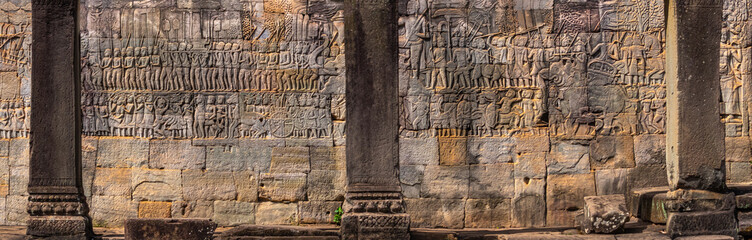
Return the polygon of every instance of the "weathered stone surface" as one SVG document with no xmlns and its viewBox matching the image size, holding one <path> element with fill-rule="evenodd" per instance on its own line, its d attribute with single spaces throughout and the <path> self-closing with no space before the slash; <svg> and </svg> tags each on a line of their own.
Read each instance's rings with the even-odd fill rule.
<svg viewBox="0 0 752 240">
<path fill-rule="evenodd" d="M 307 183 L 307 174 L 303 173 L 275 173 L 271 174 L 261 174 L 259 182 L 259 199 L 269 201 L 300 201 L 305 200 L 307 188 L 306 181 Z"/>
<path fill-rule="evenodd" d="M 604 136 L 597 138 L 591 142 L 589 152 L 591 168 L 596 169 L 630 168 L 635 166 L 633 140 L 631 136 Z"/>
<path fill-rule="evenodd" d="M 232 172 L 232 174 L 237 194 L 236 200 L 240 201 L 249 202 L 256 202 L 258 199 L 258 177 L 255 172 L 247 171 L 240 171 L 236 172 Z"/>
<path fill-rule="evenodd" d="M 400 160 L 400 165 L 439 165 L 439 144 L 437 138 L 400 138 L 399 156 Z"/>
<path fill-rule="evenodd" d="M 752 212 L 744 211 L 740 212 L 737 212 L 738 225 L 739 229 L 739 234 L 745 237 L 749 238 L 752 234 Z"/>
<path fill-rule="evenodd" d="M 425 165 L 400 165 L 400 183 L 410 185 L 412 186 L 421 183 L 423 179 L 423 175 L 425 170 Z"/>
<path fill-rule="evenodd" d="M 346 154 L 345 147 L 310 147 L 310 166 L 311 170 L 345 170 L 346 166 Z"/>
<path fill-rule="evenodd" d="M 626 196 L 626 201 L 628 209 L 632 216 L 639 218 L 644 221 L 661 224 L 666 222 L 668 217 L 668 213 L 665 207 L 667 199 L 666 193 L 668 190 L 668 186 L 660 187 L 636 189 L 631 190 Z"/>
<path fill-rule="evenodd" d="M 24 166 L 28 167 L 29 165 L 30 154 L 29 139 L 25 138 L 19 139 L 11 139 L 9 145 L 9 149 L 8 153 L 10 165 L 12 167 L 17 166 L 19 167 Z"/>
<path fill-rule="evenodd" d="M 665 165 L 666 147 L 666 135 L 658 135 L 648 134 L 646 135 L 639 135 L 634 137 L 634 152 L 635 162 L 637 166 L 652 165 Z"/>
<path fill-rule="evenodd" d="M 512 227 L 543 227 L 546 223 L 546 212 L 540 210 L 546 208 L 545 194 L 546 180 L 544 179 L 535 179 L 515 178 L 515 195 L 512 201 Z"/>
<path fill-rule="evenodd" d="M 10 170 L 9 184 L 8 190 L 8 194 L 15 195 L 28 196 L 28 192 L 27 190 L 29 182 L 29 167 L 11 167 Z"/>
<path fill-rule="evenodd" d="M 421 185 L 421 197 L 431 198 L 452 199 L 452 198 L 457 199 L 468 197 L 469 179 L 470 175 L 468 166 L 426 166 L 423 183 Z"/>
<path fill-rule="evenodd" d="M 547 198 L 547 226 L 569 226 L 573 223 L 575 211 L 581 209 L 584 205 L 584 197 L 596 195 L 595 183 L 593 174 L 574 174 L 570 175 L 549 175 L 547 179 L 546 196 L 557 196 Z"/>
<path fill-rule="evenodd" d="M 464 228 L 505 228 L 511 226 L 511 219 L 512 211 L 511 200 L 507 199 L 468 199 L 465 204 L 465 219 Z"/>
<path fill-rule="evenodd" d="M 126 221 L 124 234 L 126 240 L 150 240 L 173 239 L 196 240 L 211 239 L 218 224 L 208 219 L 130 219 Z"/>
<path fill-rule="evenodd" d="M 138 203 L 138 218 L 171 218 L 171 210 L 172 202 L 160 202 L 146 201 L 142 201 Z"/>
<path fill-rule="evenodd" d="M 609 169 L 599 170 L 595 171 L 595 181 L 596 191 L 598 195 L 623 194 L 627 191 L 627 181 L 629 169 L 620 168 L 622 169 Z"/>
<path fill-rule="evenodd" d="M 486 164 L 509 163 L 514 162 L 516 154 L 513 152 L 516 144 L 516 138 L 472 138 L 467 142 L 467 146 L 469 157 L 469 164 Z"/>
<path fill-rule="evenodd" d="M 667 225 L 667 234 L 673 238 L 684 236 L 709 235 L 723 235 L 736 237 L 738 232 L 734 210 L 724 210 L 722 211 L 685 212 L 674 212 L 670 213 Z"/>
<path fill-rule="evenodd" d="M 526 195 L 522 196 L 519 196 L 512 199 L 512 210 L 511 225 L 514 227 L 543 227 L 546 223 L 546 212 L 540 210 L 546 207 L 544 196 Z"/>
<path fill-rule="evenodd" d="M 547 155 L 547 172 L 549 175 L 566 174 L 581 174 L 590 172 L 590 162 L 589 158 L 588 147 L 582 145 L 565 143 L 561 142 L 554 145 L 552 147 L 551 153 Z"/>
<path fill-rule="evenodd" d="M 132 199 L 138 201 L 142 200 L 157 201 L 164 201 L 179 200 L 182 194 L 181 183 L 181 170 L 159 170 L 140 168 L 133 168 L 131 181 L 133 191 L 132 192 Z"/>
<path fill-rule="evenodd" d="M 752 158 L 752 145 L 750 145 L 750 139 L 746 137 L 725 137 L 725 162 L 749 162 Z"/>
<path fill-rule="evenodd" d="M 323 230 L 310 227 L 298 226 L 274 226 L 252 225 L 242 225 L 222 232 L 216 239 L 223 240 L 237 239 L 238 237 L 243 238 L 264 237 L 268 237 L 273 239 L 280 238 L 303 239 L 330 240 L 340 239 L 338 231 L 330 230 Z"/>
<path fill-rule="evenodd" d="M 207 170 L 216 171 L 233 171 L 254 170 L 260 172 L 268 172 L 271 162 L 272 149 L 275 147 L 280 147 L 284 146 L 284 141 L 276 139 L 272 140 L 240 139 L 237 146 L 230 146 L 229 148 L 225 146 L 207 146 L 206 161 L 206 166 Z"/>
<path fill-rule="evenodd" d="M 530 153 L 522 154 L 516 158 L 514 166 L 514 178 L 545 178 L 546 174 L 546 153 L 539 152 L 537 153 Z"/>
<path fill-rule="evenodd" d="M 97 168 L 95 174 L 94 182 L 92 191 L 94 195 L 111 196 L 122 196 L 127 197 L 131 195 L 131 168 Z"/>
<path fill-rule="evenodd" d="M 151 140 L 149 146 L 150 146 L 149 157 L 149 168 L 180 169 L 203 169 L 206 165 L 205 147 L 201 146 L 192 146 L 190 140 Z"/>
<path fill-rule="evenodd" d="M 666 170 L 665 165 L 647 165 L 643 166 L 638 166 L 634 168 L 628 170 L 627 179 L 627 187 L 632 188 L 643 188 L 664 186 L 668 186 L 668 181 L 666 175 Z"/>
<path fill-rule="evenodd" d="M 198 170 L 182 170 L 182 181 L 183 199 L 188 201 L 203 200 L 232 200 L 236 198 L 237 193 L 233 172 L 221 172 Z"/>
<path fill-rule="evenodd" d="M 726 177 L 727 183 L 745 183 L 752 182 L 752 162 L 748 161 L 744 162 L 725 162 L 726 168 Z"/>
<path fill-rule="evenodd" d="M 421 199 L 405 199 L 405 201 L 407 212 L 410 216 L 411 223 L 410 226 L 416 228 L 463 228 L 464 226 L 463 218 L 465 207 L 465 200 L 459 199 L 441 199 L 423 198 Z"/>
<path fill-rule="evenodd" d="M 7 140 L 0 140 L 0 157 L 9 157 L 10 140 L 6 139 Z"/>
<path fill-rule="evenodd" d="M 540 135 L 536 136 L 524 136 L 517 139 L 516 151 L 519 153 L 526 153 L 545 152 L 549 152 L 550 145 L 550 141 L 548 137 L 544 135 Z"/>
<path fill-rule="evenodd" d="M 725 191 L 725 170 L 723 164 L 725 147 L 723 125 L 718 119 L 720 112 L 720 105 L 713 99 L 721 99 L 721 86 L 713 80 L 720 79 L 720 47 L 723 16 L 723 3 L 719 1 L 705 1 L 701 3 L 682 1 L 669 1 L 666 28 L 666 58 L 667 112 L 666 130 L 667 140 L 666 162 L 669 186 L 674 190 L 682 188 L 707 190 L 720 192 Z M 669 217 L 669 234 L 671 235 L 671 217 Z M 719 229 L 727 229 L 720 222 Z"/>
<path fill-rule="evenodd" d="M 439 161 L 440 165 L 451 166 L 467 165 L 469 161 L 470 157 L 468 150 L 468 138 L 457 138 L 439 137 L 438 139 Z"/>
<path fill-rule="evenodd" d="M 10 195 L 5 198 L 6 223 L 10 225 L 26 225 L 29 218 L 29 215 L 27 211 L 28 201 L 28 196 L 20 196 Z"/>
<path fill-rule="evenodd" d="M 718 193 L 704 190 L 682 189 L 678 189 L 680 190 L 668 191 L 666 195 L 667 199 L 665 206 L 666 210 L 670 212 L 688 212 L 707 211 L 732 210 L 736 208 L 736 199 L 734 193 Z"/>
<path fill-rule="evenodd" d="M 500 163 L 502 164 L 496 164 L 474 165 L 469 166 L 470 178 L 468 192 L 468 197 L 477 199 L 510 198 L 514 195 L 515 190 L 514 177 L 514 164 Z"/>
<path fill-rule="evenodd" d="M 584 210 L 584 218 L 580 225 L 585 233 L 612 233 L 623 228 L 625 223 L 628 221 L 630 216 L 626 206 L 624 195 L 604 195 L 600 196 L 589 196 L 584 198 L 585 203 Z"/>
<path fill-rule="evenodd" d="M 308 200 L 315 201 L 326 201 L 343 200 L 345 193 L 345 172 L 341 170 L 312 170 L 307 177 L 307 192 Z"/>
<path fill-rule="evenodd" d="M 92 196 L 90 216 L 92 220 L 92 224 L 96 227 L 101 226 L 119 227 L 124 225 L 126 219 L 134 218 L 138 217 L 138 202 L 132 201 L 129 198 L 120 196 Z"/>
<path fill-rule="evenodd" d="M 257 204 L 255 203 L 251 203 L 232 201 L 214 201 L 213 215 L 212 220 L 213 220 L 222 226 L 230 226 L 244 224 L 255 224 L 255 215 Z"/>
<path fill-rule="evenodd" d="M 272 158 L 271 162 L 270 173 L 308 173 L 310 170 L 310 162 L 309 147 L 276 147 L 272 149 Z"/>
<path fill-rule="evenodd" d="M 213 216 L 214 203 L 210 201 L 194 201 L 190 202 L 182 201 L 176 201 L 172 202 L 171 211 L 171 216 L 174 218 L 212 218 Z"/>
<path fill-rule="evenodd" d="M 280 203 L 262 202 L 257 205 L 256 213 L 255 218 L 256 224 L 263 225 L 293 224 L 298 223 L 298 204 L 294 203 Z"/>
<path fill-rule="evenodd" d="M 144 139 L 126 138 L 102 137 L 99 141 L 97 149 L 97 166 L 105 168 L 116 168 L 139 167 L 143 167 L 148 164 L 149 152 L 149 140 Z"/>
<path fill-rule="evenodd" d="M 333 223 L 334 218 L 336 210 L 342 206 L 342 202 L 338 201 L 304 201 L 304 202 L 298 202 L 299 223 L 304 224 L 328 224 Z"/>
</svg>

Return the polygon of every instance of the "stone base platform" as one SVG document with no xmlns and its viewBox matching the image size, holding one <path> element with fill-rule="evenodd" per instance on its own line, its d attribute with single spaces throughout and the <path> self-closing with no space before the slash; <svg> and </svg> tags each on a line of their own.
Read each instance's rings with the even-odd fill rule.
<svg viewBox="0 0 752 240">
<path fill-rule="evenodd" d="M 625 231 L 612 234 L 595 234 L 585 235 L 572 228 L 509 229 L 411 229 L 411 240 L 455 239 L 460 240 L 538 240 L 556 239 L 571 240 L 619 240 L 667 240 L 671 238 L 660 232 L 665 230 L 665 225 L 654 225 L 635 221 L 625 224 Z M 267 233 L 274 232 L 274 234 L 291 233 L 295 232 L 302 233 L 323 232 L 331 235 L 325 236 L 274 236 L 251 236 L 231 238 L 229 235 L 240 233 L 238 228 L 218 228 L 215 232 L 215 239 L 265 239 L 340 239 L 332 234 L 339 233 L 339 228 L 334 225 L 309 225 L 300 227 L 290 226 L 266 226 L 253 230 L 249 228 L 243 231 L 251 230 L 247 234 L 259 230 Z M 26 228 L 22 226 L 0 226 L 0 240 L 20 240 L 25 239 Z M 104 240 L 124 240 L 124 232 L 122 228 L 95 228 L 94 232 L 98 235 L 95 239 Z"/>
</svg>

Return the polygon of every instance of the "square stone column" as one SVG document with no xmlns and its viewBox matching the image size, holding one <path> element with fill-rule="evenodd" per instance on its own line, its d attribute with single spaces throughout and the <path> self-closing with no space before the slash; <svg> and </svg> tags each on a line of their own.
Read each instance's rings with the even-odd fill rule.
<svg viewBox="0 0 752 240">
<path fill-rule="evenodd" d="M 82 189 L 81 166 L 81 122 L 79 64 L 79 48 L 80 40 L 77 22 L 78 0 L 32 0 L 32 7 L 32 63 L 31 109 L 30 160 L 29 198 L 28 211 L 30 215 L 27 234 L 34 236 L 72 236 L 76 238 L 85 239 L 90 230 L 90 222 L 86 216 L 87 208 Z"/>
<path fill-rule="evenodd" d="M 724 132 L 720 117 L 720 84 L 719 66 L 723 0 L 668 0 L 666 33 L 667 37 L 666 47 L 667 119 L 666 126 L 667 144 L 666 163 L 669 183 L 671 190 L 667 195 L 668 199 L 666 209 L 670 212 L 666 230 L 671 237 L 718 234 L 736 236 L 736 221 L 734 213 L 733 194 L 729 195 L 725 183 L 724 148 Z"/>
<path fill-rule="evenodd" d="M 345 31 L 347 124 L 346 128 L 347 180 L 347 189 L 342 222 L 342 231 L 343 239 L 409 239 L 409 218 L 405 211 L 398 178 L 399 156 L 398 129 L 399 106 L 398 95 L 398 29 L 397 0 L 345 0 Z"/>
</svg>

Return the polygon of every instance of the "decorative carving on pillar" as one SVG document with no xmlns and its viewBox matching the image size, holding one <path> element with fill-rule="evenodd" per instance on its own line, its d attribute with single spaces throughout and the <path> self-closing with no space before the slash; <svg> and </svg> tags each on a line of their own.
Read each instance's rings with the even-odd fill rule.
<svg viewBox="0 0 752 240">
<path fill-rule="evenodd" d="M 86 239 L 91 233 L 91 226 L 87 216 L 88 210 L 82 188 L 81 169 L 81 108 L 80 95 L 81 85 L 79 77 L 79 37 L 77 21 L 79 0 L 33 0 L 32 5 L 32 23 L 35 29 L 32 35 L 32 83 L 31 104 L 35 106 L 31 111 L 30 119 L 31 127 L 34 131 L 30 138 L 31 145 L 30 158 L 29 202 L 27 208 L 29 215 L 27 234 L 36 237 L 63 237 L 77 239 Z"/>
<path fill-rule="evenodd" d="M 341 230 L 343 239 L 409 239 L 409 217 L 405 210 L 397 172 L 399 164 L 399 111 L 398 80 L 398 17 L 396 0 L 346 0 L 345 5 L 345 36 L 346 70 L 347 146 L 347 191 L 345 199 Z"/>
</svg>

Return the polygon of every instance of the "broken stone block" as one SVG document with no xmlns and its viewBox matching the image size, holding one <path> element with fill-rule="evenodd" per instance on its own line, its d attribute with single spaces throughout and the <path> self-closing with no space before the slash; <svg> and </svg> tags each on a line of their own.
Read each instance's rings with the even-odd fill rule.
<svg viewBox="0 0 752 240">
<path fill-rule="evenodd" d="M 612 233 L 622 228 L 629 219 L 629 213 L 626 206 L 624 195 L 604 195 L 602 196 L 589 196 L 584 198 L 585 204 L 583 217 L 580 222 L 583 232 L 588 233 Z"/>
<path fill-rule="evenodd" d="M 683 236 L 714 235 L 737 236 L 737 224 L 734 210 L 721 210 L 719 211 L 683 212 L 675 212 L 669 213 L 669 218 L 667 226 L 667 231 L 672 239 Z"/>
<path fill-rule="evenodd" d="M 736 199 L 734 193 L 729 193 L 727 194 L 701 190 L 690 190 L 678 189 L 680 190 L 670 191 L 667 194 L 666 210 L 670 212 L 691 212 L 706 211 L 729 210 L 734 210 L 736 207 Z"/>
<path fill-rule="evenodd" d="M 208 219 L 127 219 L 125 226 L 125 240 L 157 240 L 170 239 L 193 240 L 198 240 L 211 239 L 218 224 Z"/>
</svg>

